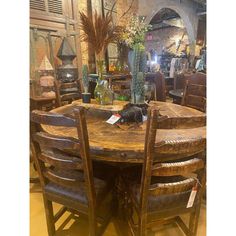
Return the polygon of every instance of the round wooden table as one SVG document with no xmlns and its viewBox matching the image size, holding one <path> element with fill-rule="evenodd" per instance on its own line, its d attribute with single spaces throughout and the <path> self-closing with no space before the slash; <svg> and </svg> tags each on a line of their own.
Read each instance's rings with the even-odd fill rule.
<svg viewBox="0 0 236 236">
<path fill-rule="evenodd" d="M 199 148 L 204 149 L 206 142 L 206 114 L 191 108 L 186 107 L 170 103 L 162 102 L 151 102 L 149 106 L 157 106 L 161 115 L 166 116 L 167 119 L 160 123 L 159 129 L 157 130 L 156 143 L 162 143 L 161 147 L 156 147 L 156 160 L 170 160 L 184 154 L 191 155 L 199 151 Z M 91 154 L 92 159 L 112 162 L 135 163 L 142 163 L 144 159 L 144 147 L 146 123 L 134 125 L 130 127 L 124 126 L 112 125 L 105 122 L 111 116 L 110 112 L 89 109 L 86 116 L 89 138 Z M 48 126 L 43 126 L 43 129 L 51 134 L 67 136 L 77 138 L 77 132 L 75 128 L 56 127 Z M 69 105 L 63 106 L 50 111 L 53 112 L 68 115 L 73 115 L 73 109 L 76 105 L 71 104 Z M 189 140 L 194 143 L 190 149 L 184 148 Z"/>
</svg>

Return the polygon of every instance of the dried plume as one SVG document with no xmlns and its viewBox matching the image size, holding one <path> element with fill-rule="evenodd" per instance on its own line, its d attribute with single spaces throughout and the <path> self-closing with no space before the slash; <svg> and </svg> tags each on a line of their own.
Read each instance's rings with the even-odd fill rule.
<svg viewBox="0 0 236 236">
<path fill-rule="evenodd" d="M 109 43 L 114 43 L 118 41 L 119 41 L 122 32 L 122 28 L 121 26 L 113 25 L 112 18 L 112 14 L 109 10 L 104 17 L 96 12 L 95 10 L 94 17 L 95 18 L 89 17 L 82 12 L 80 12 L 81 28 L 83 32 L 81 36 L 81 40 L 87 42 L 92 46 L 95 51 L 96 54 L 98 55 L 104 52 L 106 49 Z"/>
</svg>

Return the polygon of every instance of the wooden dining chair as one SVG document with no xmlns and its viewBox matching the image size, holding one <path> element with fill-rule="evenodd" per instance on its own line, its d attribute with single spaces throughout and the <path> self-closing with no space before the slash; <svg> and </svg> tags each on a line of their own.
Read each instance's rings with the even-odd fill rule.
<svg viewBox="0 0 236 236">
<path fill-rule="evenodd" d="M 61 106 L 65 104 L 66 103 L 70 103 L 75 100 L 81 98 L 81 95 L 80 84 L 78 80 L 71 82 L 65 83 L 58 80 L 55 80 L 56 95 L 57 105 L 57 106 Z"/>
<path fill-rule="evenodd" d="M 175 73 L 174 76 L 174 90 L 179 89 L 184 89 L 186 81 L 186 77 L 185 75 L 187 74 L 181 73 Z"/>
<path fill-rule="evenodd" d="M 166 90 L 165 79 L 163 74 L 159 72 L 155 73 L 149 73 L 145 75 L 145 81 L 146 81 L 153 84 L 155 88 L 154 93 L 153 100 L 160 101 L 166 101 Z"/>
<path fill-rule="evenodd" d="M 187 80 L 186 83 L 183 96 L 181 103 L 181 105 L 186 106 L 199 110 L 203 112 L 206 112 L 206 87 L 205 85 L 192 83 L 191 81 Z"/>
<path fill-rule="evenodd" d="M 188 80 L 191 84 L 195 84 L 204 85 L 206 86 L 206 74 L 201 72 L 195 72 L 197 73 L 193 73 L 192 75 L 185 74 L 186 80 Z"/>
<path fill-rule="evenodd" d="M 201 72 L 198 72 L 194 73 L 184 73 L 176 74 L 174 78 L 174 89 L 184 89 L 186 85 L 186 81 L 189 81 L 189 83 L 194 84 L 205 85 L 206 87 L 206 74 L 205 74 Z"/>
<path fill-rule="evenodd" d="M 115 76 L 111 76 L 109 79 L 109 85 L 113 92 L 117 95 L 123 96 L 127 96 L 129 99 L 131 95 L 131 86 L 132 78 L 130 74 L 125 75 L 124 73 L 124 76 L 116 78 L 113 77 Z"/>
<path fill-rule="evenodd" d="M 62 215 L 68 210 L 88 217 L 89 227 L 89 236 L 102 235 L 109 222 L 113 209 L 111 194 L 113 183 L 111 178 L 107 181 L 94 177 L 94 171 L 89 153 L 89 142 L 84 110 L 81 106 L 74 110 L 74 118 L 58 114 L 36 110 L 31 113 L 31 120 L 34 124 L 33 141 L 36 153 L 35 162 L 39 176 L 42 189 L 48 232 L 49 236 L 54 236 L 56 231 L 55 224 Z M 46 125 L 62 127 L 69 127 L 77 129 L 78 138 L 71 138 L 64 136 L 58 136 L 47 133 L 42 130 L 41 125 Z M 54 214 L 52 204 L 53 202 L 63 205 L 62 209 L 58 213 Z M 100 227 L 97 226 L 100 222 Z"/>
<path fill-rule="evenodd" d="M 177 158 L 168 158 L 168 161 L 164 159 L 158 159 L 158 148 L 165 144 L 156 142 L 156 135 L 158 135 L 158 112 L 155 107 L 148 110 L 148 116 L 145 141 L 145 157 L 142 169 L 141 179 L 137 178 L 131 178 L 129 174 L 125 176 L 124 183 L 126 187 L 127 197 L 127 219 L 133 236 L 142 236 L 147 235 L 147 229 L 170 223 L 176 223 L 183 231 L 187 236 L 195 236 L 197 232 L 198 220 L 200 211 L 202 191 L 205 184 L 205 161 L 203 156 L 204 146 L 201 140 L 183 140 L 175 141 L 175 147 L 179 154 Z M 180 215 L 184 213 L 190 214 L 188 227 L 183 221 Z M 187 206 L 190 200 L 191 193 L 197 190 L 193 205 Z M 194 147 L 196 151 L 195 155 L 189 156 Z"/>
</svg>

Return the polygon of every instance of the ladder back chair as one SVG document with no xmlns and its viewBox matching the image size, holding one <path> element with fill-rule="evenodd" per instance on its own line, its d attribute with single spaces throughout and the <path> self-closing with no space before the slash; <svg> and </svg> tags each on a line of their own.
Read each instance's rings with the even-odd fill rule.
<svg viewBox="0 0 236 236">
<path fill-rule="evenodd" d="M 175 73 L 174 76 L 174 90 L 179 89 L 184 89 L 186 81 L 186 77 L 184 73 Z"/>
<path fill-rule="evenodd" d="M 102 234 L 110 220 L 112 204 L 110 204 L 112 197 L 109 197 L 112 189 L 113 184 L 94 177 L 93 173 L 92 162 L 89 155 L 89 144 L 88 135 L 85 117 L 84 108 L 79 107 L 74 109 L 74 117 L 71 117 L 53 113 L 40 111 L 36 110 L 31 112 L 31 122 L 35 124 L 32 137 L 34 146 L 36 151 L 35 163 L 38 171 L 42 190 L 47 223 L 48 232 L 49 236 L 55 235 L 55 223 L 66 211 L 71 209 L 81 215 L 88 217 L 89 227 L 89 235 L 93 236 Z M 73 127 L 77 129 L 78 139 L 62 136 L 57 136 L 44 132 L 41 125 L 46 125 L 64 127 Z M 56 214 L 53 213 L 52 202 L 63 205 L 62 209 Z M 98 228 L 98 222 L 102 224 Z"/>
<path fill-rule="evenodd" d="M 80 85 L 79 81 L 77 80 L 73 82 L 64 83 L 58 80 L 55 80 L 56 96 L 57 104 L 58 106 L 62 106 L 64 102 L 69 103 L 70 103 L 73 101 L 81 98 L 81 94 Z"/>
<path fill-rule="evenodd" d="M 154 73 L 146 74 L 145 77 L 145 81 L 152 83 L 155 87 L 153 99 L 157 101 L 161 101 L 165 102 L 166 100 L 166 88 L 164 75 L 160 72 L 156 72 L 158 73 Z"/>
<path fill-rule="evenodd" d="M 181 105 L 186 106 L 199 110 L 203 112 L 206 112 L 206 86 L 201 84 L 190 83 L 192 82 L 188 80 L 187 79 L 184 91 L 184 94 L 181 103 Z"/>
<path fill-rule="evenodd" d="M 148 116 L 145 143 L 145 158 L 142 169 L 141 180 L 133 179 L 127 176 L 123 179 L 126 186 L 127 198 L 127 217 L 130 228 L 133 235 L 143 236 L 147 234 L 147 229 L 168 223 L 176 223 L 183 231 L 187 236 L 194 236 L 196 235 L 201 203 L 202 190 L 205 184 L 205 161 L 202 152 L 204 151 L 205 141 L 199 140 L 181 140 L 175 143 L 176 148 L 182 155 L 177 157 L 163 161 L 163 159 L 159 160 L 156 156 L 158 149 L 163 143 L 156 143 L 156 136 L 158 125 L 158 112 L 155 107 L 148 110 Z M 186 208 L 191 194 L 191 192 L 197 188 L 197 193 L 193 205 Z M 184 223 L 180 216 L 182 213 L 190 213 L 188 226 Z M 189 156 L 190 148 L 199 148 L 194 155 Z"/>
<path fill-rule="evenodd" d="M 131 80 L 129 79 L 126 80 L 112 80 L 112 82 L 110 82 L 112 91 L 116 94 L 121 95 L 127 96 L 129 99 L 131 95 Z"/>
</svg>

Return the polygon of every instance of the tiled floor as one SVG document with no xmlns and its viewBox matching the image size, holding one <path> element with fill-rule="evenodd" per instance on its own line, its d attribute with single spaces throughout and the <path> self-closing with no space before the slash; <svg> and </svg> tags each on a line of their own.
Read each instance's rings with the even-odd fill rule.
<svg viewBox="0 0 236 236">
<path fill-rule="evenodd" d="M 30 199 L 30 236 L 47 236 L 47 230 L 43 204 L 42 195 L 38 190 L 41 190 L 35 185 L 31 188 Z M 86 221 L 81 218 L 80 220 L 76 221 L 73 219 L 69 221 L 69 222 L 62 231 L 59 231 L 58 236 L 88 236 L 88 229 Z M 162 236 L 182 236 L 184 235 L 178 227 L 174 225 L 169 225 L 160 229 L 155 235 Z M 116 219 L 113 219 L 106 229 L 104 236 L 123 236 L 130 235 L 124 233 L 120 231 L 121 229 L 116 227 Z M 206 236 L 206 207 L 203 203 L 202 206 L 199 223 L 198 232 L 198 236 Z M 64 221 L 69 214 L 63 214 L 63 219 L 58 222 L 60 225 Z M 55 210 L 57 210 L 59 206 L 55 204 Z M 185 216 L 182 218 L 186 218 Z"/>
</svg>

